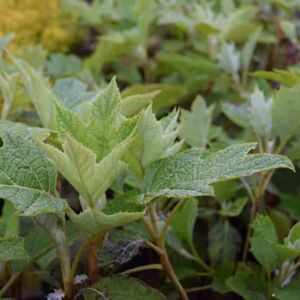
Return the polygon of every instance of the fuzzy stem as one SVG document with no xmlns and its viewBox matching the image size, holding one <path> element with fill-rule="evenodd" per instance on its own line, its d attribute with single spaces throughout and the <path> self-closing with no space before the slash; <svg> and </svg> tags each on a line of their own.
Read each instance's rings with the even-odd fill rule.
<svg viewBox="0 0 300 300">
<path fill-rule="evenodd" d="M 66 299 L 71 299 L 72 295 L 72 281 L 73 281 L 71 269 L 71 256 L 69 247 L 67 241 L 66 237 L 63 230 L 56 228 L 52 230 L 51 231 L 51 235 L 54 242 L 55 248 L 60 262 L 62 277 L 64 293 L 65 293 Z"/>
</svg>

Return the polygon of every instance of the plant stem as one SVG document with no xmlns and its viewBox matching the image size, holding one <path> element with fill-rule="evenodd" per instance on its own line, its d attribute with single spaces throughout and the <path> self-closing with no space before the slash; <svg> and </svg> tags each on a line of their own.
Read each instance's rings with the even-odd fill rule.
<svg viewBox="0 0 300 300">
<path fill-rule="evenodd" d="M 159 233 L 159 229 L 157 225 L 156 208 L 155 204 L 151 204 L 149 210 L 150 218 L 151 222 L 151 226 L 147 226 L 151 228 L 150 234 L 151 233 L 157 247 L 161 250 L 160 257 L 161 265 L 163 269 L 166 273 L 171 283 L 173 284 L 182 300 L 188 300 L 187 294 L 182 286 L 175 273 L 169 259 L 165 245 L 165 239 L 166 235 L 165 233 L 166 229 Z M 169 226 L 170 221 L 170 217 L 172 217 L 175 213 L 171 212 L 170 216 L 166 222 Z M 176 210 L 180 208 L 175 208 L 179 205 L 181 206 L 184 199 L 182 199 L 176 206 L 173 210 Z"/>
<path fill-rule="evenodd" d="M 261 175 L 259 183 L 254 197 L 250 197 L 251 199 L 251 205 L 252 203 L 250 218 L 249 225 L 247 231 L 243 253 L 242 258 L 243 262 L 246 262 L 247 256 L 252 230 L 250 225 L 254 219 L 259 208 L 260 200 L 263 196 L 265 192 L 267 186 L 271 178 L 274 173 L 273 171 L 265 173 Z"/>
<path fill-rule="evenodd" d="M 204 286 L 192 288 L 186 290 L 187 293 L 197 292 L 199 291 L 203 291 L 209 289 L 213 288 L 212 287 L 211 285 L 204 285 Z"/>
<path fill-rule="evenodd" d="M 73 281 L 71 269 L 71 256 L 70 251 L 64 231 L 58 228 L 54 228 L 51 232 L 52 239 L 60 262 L 64 292 L 67 300 L 72 298 L 72 281 Z"/>
<path fill-rule="evenodd" d="M 77 252 L 72 264 L 71 268 L 72 278 L 74 278 L 76 274 L 78 266 L 79 263 L 82 256 L 88 245 L 88 240 L 85 240 L 80 246 L 79 250 Z"/>
<path fill-rule="evenodd" d="M 138 272 L 149 270 L 162 270 L 162 265 L 160 264 L 150 264 L 142 266 L 141 266 L 129 269 L 129 270 L 124 271 L 118 274 L 123 275 L 127 275 Z"/>
<path fill-rule="evenodd" d="M 175 273 L 169 259 L 166 248 L 165 249 L 164 241 L 159 241 L 158 240 L 159 244 L 158 246 L 163 249 L 163 253 L 160 257 L 161 260 L 161 264 L 169 279 L 176 289 L 179 295 L 182 300 L 188 300 L 187 294 L 182 286 Z"/>
<path fill-rule="evenodd" d="M 2 300 L 2 298 L 5 294 L 15 282 L 19 277 L 22 274 L 20 273 L 16 274 L 13 274 L 11 277 L 2 288 L 0 291 L 0 297 Z"/>
<path fill-rule="evenodd" d="M 88 273 L 90 281 L 92 284 L 97 282 L 98 280 L 99 282 L 99 270 L 100 272 L 97 255 L 97 250 L 102 243 L 105 236 L 105 234 L 101 233 L 91 238 L 88 242 L 87 248 L 88 258 Z"/>
<path fill-rule="evenodd" d="M 186 198 L 182 198 L 175 206 L 168 217 L 168 218 L 165 223 L 160 234 L 160 238 L 164 240 L 165 240 L 169 225 L 170 225 L 172 218 L 179 210 L 184 204 L 186 200 Z"/>
</svg>

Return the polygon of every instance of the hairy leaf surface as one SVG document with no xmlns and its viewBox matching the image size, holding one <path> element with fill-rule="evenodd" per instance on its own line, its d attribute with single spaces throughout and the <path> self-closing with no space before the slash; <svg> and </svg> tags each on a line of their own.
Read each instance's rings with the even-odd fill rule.
<svg viewBox="0 0 300 300">
<path fill-rule="evenodd" d="M 262 154 L 247 154 L 256 147 L 256 143 L 246 143 L 244 144 L 237 144 L 226 148 L 215 153 L 210 154 L 200 149 L 189 149 L 174 156 L 163 159 L 152 164 L 146 171 L 144 183 L 144 190 L 146 195 L 158 196 L 163 195 L 170 197 L 182 197 L 208 195 L 213 195 L 213 189 L 210 185 L 212 183 L 245 176 L 249 176 L 256 173 L 277 168 L 284 168 L 295 169 L 288 158 L 280 155 Z"/>
<path fill-rule="evenodd" d="M 6 132 L 2 135 L 3 145 L 0 151 L 0 197 L 7 199 L 13 203 L 21 215 L 32 216 L 45 213 L 58 213 L 64 211 L 68 204 L 62 199 L 56 198 L 55 194 L 56 178 L 56 169 L 53 163 L 48 160 L 46 156 L 37 146 L 31 138 L 21 136 L 11 132 Z"/>
<path fill-rule="evenodd" d="M 27 259 L 28 255 L 25 249 L 24 248 L 24 242 L 23 238 L 19 237 L 1 237 L 0 240 L 0 261 L 20 260 Z"/>
</svg>

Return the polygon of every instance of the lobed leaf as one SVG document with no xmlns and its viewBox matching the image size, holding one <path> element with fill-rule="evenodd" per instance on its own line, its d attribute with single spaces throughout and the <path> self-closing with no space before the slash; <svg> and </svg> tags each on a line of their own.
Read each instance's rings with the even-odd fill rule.
<svg viewBox="0 0 300 300">
<path fill-rule="evenodd" d="M 78 142 L 69 136 L 66 136 L 65 140 L 62 146 L 62 151 L 55 147 L 41 142 L 41 146 L 44 148 L 48 155 L 56 164 L 60 173 L 69 181 L 87 203 L 90 207 L 94 206 L 125 168 L 125 164 L 120 160 L 122 156 L 132 142 L 132 138 L 128 138 L 121 143 L 114 147 L 110 153 L 97 163 L 96 158 L 96 154 L 91 150 Z"/>
<path fill-rule="evenodd" d="M 45 154 L 41 151 L 30 137 L 24 137 L 12 132 L 4 132 L 2 136 L 3 145 L 0 151 L 0 197 L 8 200 L 13 203 L 21 215 L 32 216 L 45 213 L 59 213 L 65 210 L 67 206 L 66 201 L 55 197 L 55 190 L 57 173 L 54 164 L 48 160 Z"/>
<path fill-rule="evenodd" d="M 144 182 L 144 192 L 146 196 L 157 197 L 163 195 L 170 197 L 185 197 L 194 196 L 213 195 L 213 189 L 210 185 L 216 182 L 247 176 L 260 172 L 280 168 L 286 168 L 294 170 L 292 163 L 288 158 L 280 155 L 262 154 L 247 154 L 256 147 L 256 143 L 246 143 L 233 145 L 226 148 L 215 153 L 210 154 L 201 149 L 192 149 L 184 151 L 174 156 L 159 160 L 151 165 L 146 171 Z"/>
</svg>

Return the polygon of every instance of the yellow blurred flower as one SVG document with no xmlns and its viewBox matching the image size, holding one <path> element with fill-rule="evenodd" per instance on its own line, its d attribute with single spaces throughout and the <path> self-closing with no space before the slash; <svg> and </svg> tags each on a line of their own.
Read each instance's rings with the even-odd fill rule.
<svg viewBox="0 0 300 300">
<path fill-rule="evenodd" d="M 66 51 L 79 39 L 78 28 L 79 24 L 75 18 L 62 11 L 59 4 L 59 0 L 0 0 L 0 36 L 1 36 L 10 32 L 15 32 L 15 37 L 9 47 L 12 51 L 16 51 L 26 45 L 32 45 L 42 43 L 44 47 L 51 51 Z"/>
</svg>

